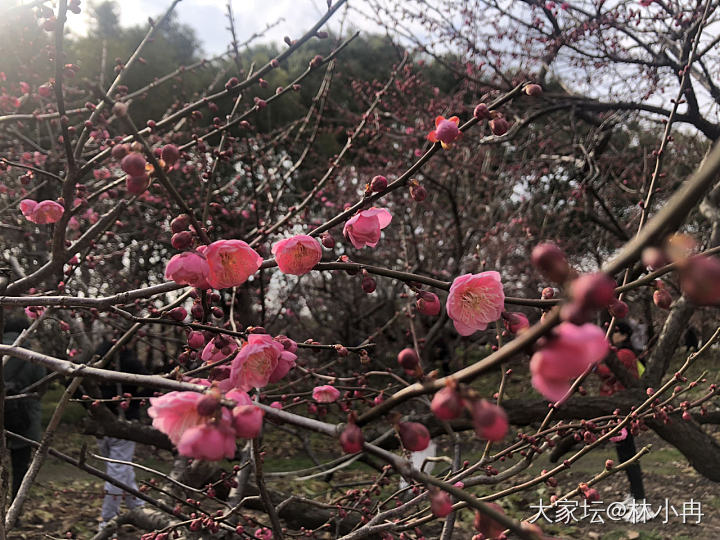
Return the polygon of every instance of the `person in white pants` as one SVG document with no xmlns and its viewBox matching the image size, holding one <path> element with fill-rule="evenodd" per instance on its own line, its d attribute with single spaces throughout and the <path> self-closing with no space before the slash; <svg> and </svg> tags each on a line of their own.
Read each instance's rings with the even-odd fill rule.
<svg viewBox="0 0 720 540">
<path fill-rule="evenodd" d="M 143 505 L 143 501 L 109 482 L 105 482 L 104 490 L 105 494 L 101 514 L 102 522 L 99 529 L 104 528 L 108 522 L 118 514 L 123 501 L 130 510 Z M 135 449 L 135 442 L 106 436 L 99 441 L 100 452 L 105 457 L 116 460 L 132 462 Z M 137 490 L 134 467 L 124 464 L 107 462 L 106 473 L 115 479 Z"/>
</svg>

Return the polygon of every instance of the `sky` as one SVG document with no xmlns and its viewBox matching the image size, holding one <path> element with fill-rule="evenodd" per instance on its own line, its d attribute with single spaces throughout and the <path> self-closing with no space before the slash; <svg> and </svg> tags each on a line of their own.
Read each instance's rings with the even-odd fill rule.
<svg viewBox="0 0 720 540">
<path fill-rule="evenodd" d="M 231 0 L 240 43 L 255 33 L 262 31 L 268 24 L 283 19 L 279 24 L 270 30 L 260 41 L 272 41 L 281 42 L 284 36 L 298 37 L 312 27 L 327 9 L 326 0 Z M 230 40 L 226 15 L 226 0 L 182 0 L 175 9 L 180 21 L 194 28 L 206 54 L 214 55 L 225 51 Z M 170 4 L 172 0 L 122 0 L 117 2 L 121 25 L 126 26 L 133 26 L 146 23 L 148 17 L 159 18 Z M 80 15 L 69 14 L 68 28 L 75 33 L 82 34 L 86 33 L 88 25 L 88 15 L 87 2 L 83 1 L 81 5 L 82 11 Z M 370 23 L 357 17 L 352 17 L 355 24 L 363 30 L 373 30 L 374 26 Z M 342 8 L 329 22 L 329 29 L 338 30 L 342 14 Z"/>
</svg>

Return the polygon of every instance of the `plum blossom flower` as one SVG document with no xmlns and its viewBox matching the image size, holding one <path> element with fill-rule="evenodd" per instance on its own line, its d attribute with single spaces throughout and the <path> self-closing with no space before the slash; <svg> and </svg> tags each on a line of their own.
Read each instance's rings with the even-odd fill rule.
<svg viewBox="0 0 720 540">
<path fill-rule="evenodd" d="M 186 430 L 177 445 L 178 451 L 181 455 L 198 459 L 213 461 L 217 461 L 223 458 L 233 459 L 236 450 L 235 433 L 229 421 L 224 419 L 217 423 L 208 423 L 194 426 Z"/>
<path fill-rule="evenodd" d="M 279 268 L 284 274 L 301 275 L 308 273 L 322 258 L 322 249 L 318 241 L 307 235 L 297 235 L 290 238 L 281 240 L 272 246 L 272 253 L 275 257 Z"/>
<path fill-rule="evenodd" d="M 340 395 L 340 391 L 334 387 L 330 385 L 322 385 L 314 388 L 312 393 L 313 399 L 319 403 L 331 403 L 336 401 Z"/>
<path fill-rule="evenodd" d="M 166 267 L 165 274 L 166 279 L 170 279 L 181 285 L 189 285 L 201 289 L 209 289 L 211 287 L 208 281 L 210 269 L 207 260 L 203 254 L 199 251 L 186 252 L 175 255 L 171 258 Z"/>
<path fill-rule="evenodd" d="M 388 210 L 374 207 L 367 210 L 361 211 L 346 222 L 343 229 L 343 235 L 350 240 L 355 248 L 360 249 L 366 246 L 375 248 L 380 239 L 381 230 L 388 226 L 392 219 L 392 216 Z"/>
<path fill-rule="evenodd" d="M 446 119 L 442 116 L 438 116 L 435 121 L 435 129 L 428 134 L 427 139 L 431 142 L 435 143 L 440 142 L 443 148 L 446 149 L 450 148 L 453 143 L 460 138 L 462 134 L 459 130 L 459 118 L 455 116 Z"/>
<path fill-rule="evenodd" d="M 63 206 L 56 202 L 51 200 L 45 200 L 38 203 L 31 199 L 24 199 L 18 204 L 23 215 L 27 220 L 37 224 L 44 224 L 55 223 L 60 219 L 64 212 Z"/>
<path fill-rule="evenodd" d="M 235 390 L 226 393 L 226 398 L 235 400 L 237 403 L 232 412 L 232 421 L 236 436 L 240 438 L 252 439 L 258 436 L 262 427 L 264 412 L 254 404 L 246 392 Z"/>
<path fill-rule="evenodd" d="M 150 398 L 150 406 L 148 410 L 148 414 L 152 420 L 153 427 L 166 434 L 173 444 L 177 445 L 185 431 L 204 422 L 203 416 L 199 414 L 197 407 L 204 395 L 197 392 L 187 392 L 173 391 L 159 397 Z"/>
<path fill-rule="evenodd" d="M 208 245 L 205 254 L 209 268 L 208 282 L 214 288 L 219 289 L 242 285 L 252 275 L 259 269 L 262 263 L 262 257 L 245 242 L 240 240 L 219 240 Z"/>
<path fill-rule="evenodd" d="M 555 328 L 552 335 L 540 349 L 531 357 L 530 368 L 532 375 L 532 384 L 546 399 L 553 401 L 559 401 L 568 392 L 571 386 L 571 381 L 583 373 L 588 367 L 601 361 L 609 350 L 609 344 L 602 329 L 592 324 L 587 323 L 579 326 L 568 322 L 564 322 Z"/>
<path fill-rule="evenodd" d="M 468 336 L 479 330 L 485 330 L 488 324 L 499 319 L 503 311 L 505 298 L 499 272 L 489 271 L 476 274 L 467 274 L 457 277 L 452 283 L 446 304 L 446 310 L 459 334 L 463 336 Z"/>
<path fill-rule="evenodd" d="M 236 388 L 247 391 L 253 388 L 260 388 L 265 386 L 270 382 L 274 382 L 281 379 L 294 365 L 296 355 L 284 349 L 283 345 L 266 334 L 249 334 L 248 342 L 240 351 L 232 362 L 231 367 L 230 382 Z"/>
</svg>

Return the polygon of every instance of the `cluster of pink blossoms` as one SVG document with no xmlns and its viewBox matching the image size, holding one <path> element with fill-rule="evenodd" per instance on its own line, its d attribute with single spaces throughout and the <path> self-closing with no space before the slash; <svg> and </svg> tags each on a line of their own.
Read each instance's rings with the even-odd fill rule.
<svg viewBox="0 0 720 540">
<path fill-rule="evenodd" d="M 63 205 L 51 200 L 46 200 L 39 202 L 29 199 L 24 199 L 18 204 L 23 215 L 27 220 L 37 224 L 48 224 L 57 222 L 62 217 L 64 210 Z"/>
<path fill-rule="evenodd" d="M 181 285 L 188 285 L 201 289 L 215 288 L 219 289 L 232 287 L 241 285 L 260 268 L 263 261 L 262 257 L 245 242 L 240 240 L 219 240 L 207 246 L 200 246 L 194 251 L 183 252 L 172 257 L 166 266 L 165 277 L 172 280 Z"/>
<path fill-rule="evenodd" d="M 197 382 L 206 386 L 215 385 L 205 394 L 194 392 L 171 392 L 159 397 L 151 398 L 148 413 L 153 420 L 153 426 L 167 435 L 182 455 L 199 459 L 214 460 L 234 457 L 236 438 L 256 438 L 262 427 L 263 411 L 254 405 L 246 392 L 254 388 L 261 388 L 270 383 L 280 381 L 295 365 L 297 344 L 286 338 L 277 340 L 266 334 L 251 334 L 247 342 L 234 357 L 228 370 L 217 370 L 216 376 L 222 374 L 225 378 L 213 381 L 201 380 Z M 212 341 L 203 349 L 202 357 L 208 364 L 225 358 L 237 350 L 237 344 L 224 342 L 219 349 Z M 234 400 L 237 404 L 231 409 L 221 405 L 222 391 L 228 400 Z"/>
</svg>

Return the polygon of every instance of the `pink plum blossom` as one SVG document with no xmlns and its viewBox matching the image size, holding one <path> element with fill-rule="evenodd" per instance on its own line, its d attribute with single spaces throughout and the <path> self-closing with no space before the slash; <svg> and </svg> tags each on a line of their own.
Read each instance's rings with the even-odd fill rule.
<svg viewBox="0 0 720 540">
<path fill-rule="evenodd" d="M 313 399 L 319 403 L 331 403 L 336 401 L 340 395 L 340 392 L 334 387 L 330 385 L 322 385 L 314 388 L 312 393 Z"/>
<path fill-rule="evenodd" d="M 446 304 L 446 310 L 460 336 L 472 335 L 475 331 L 486 329 L 488 324 L 499 319 L 503 311 L 505 298 L 499 272 L 490 271 L 477 274 L 467 274 L 457 277 L 452 283 Z"/>
<path fill-rule="evenodd" d="M 322 258 L 322 249 L 318 241 L 307 235 L 297 235 L 290 238 L 281 240 L 272 246 L 272 252 L 276 259 L 279 268 L 284 274 L 301 275 L 308 273 Z"/>
<path fill-rule="evenodd" d="M 425 291 L 420 291 L 417 296 L 416 305 L 420 313 L 430 316 L 437 316 L 440 312 L 441 307 L 439 299 L 436 294 Z"/>
<path fill-rule="evenodd" d="M 460 138 L 462 134 L 459 130 L 459 118 L 455 116 L 446 119 L 442 116 L 438 116 L 435 121 L 435 129 L 428 134 L 427 139 L 431 142 L 435 143 L 440 142 L 443 148 L 450 148 L 453 143 Z"/>
<path fill-rule="evenodd" d="M 262 427 L 264 413 L 261 409 L 254 405 L 239 405 L 232 410 L 233 424 L 235 430 L 236 436 L 240 438 L 251 439 L 258 436 Z"/>
<path fill-rule="evenodd" d="M 177 444 L 178 452 L 182 455 L 193 458 L 211 461 L 217 461 L 224 458 L 230 459 L 234 457 L 236 448 L 235 440 L 236 436 L 228 420 L 224 419 L 219 422 L 197 425 L 187 429 Z"/>
<path fill-rule="evenodd" d="M 547 400 L 558 401 L 568 392 L 571 386 L 571 381 L 583 373 L 588 367 L 601 361 L 609 350 L 609 344 L 602 329 L 592 324 L 587 323 L 579 326 L 568 322 L 564 322 L 555 328 L 552 335 L 531 358 L 530 367 L 533 385 Z"/>
<path fill-rule="evenodd" d="M 197 392 L 187 392 L 173 391 L 158 397 L 150 398 L 150 406 L 148 410 L 148 414 L 152 420 L 153 427 L 166 434 L 173 444 L 177 445 L 185 431 L 204 422 L 204 417 L 198 413 L 197 406 L 205 395 Z"/>
<path fill-rule="evenodd" d="M 197 251 L 179 253 L 172 257 L 166 266 L 165 275 L 166 279 L 170 279 L 181 285 L 189 285 L 201 289 L 207 289 L 211 288 L 208 279 L 210 270 L 208 262 L 203 254 Z"/>
<path fill-rule="evenodd" d="M 388 226 L 392 219 L 390 212 L 384 209 L 374 207 L 367 210 L 361 211 L 346 222 L 343 229 L 343 235 L 350 240 L 355 248 L 360 249 L 366 246 L 374 248 L 380 240 L 381 230 Z"/>
<path fill-rule="evenodd" d="M 31 199 L 24 199 L 19 204 L 20 209 L 24 216 L 27 220 L 37 224 L 44 224 L 55 223 L 60 219 L 64 212 L 63 206 L 56 202 L 51 200 L 45 200 L 38 203 Z"/>
<path fill-rule="evenodd" d="M 265 386 L 270 382 L 275 382 L 271 379 L 280 380 L 294 365 L 296 355 L 284 349 L 283 345 L 266 334 L 251 334 L 248 338 L 248 342 L 240 351 L 232 362 L 231 367 L 230 382 L 236 388 L 247 391 L 253 388 L 260 388 Z M 277 376 L 275 372 L 278 368 L 282 375 Z"/>
<path fill-rule="evenodd" d="M 236 390 L 232 390 L 226 394 L 227 398 L 236 401 L 236 405 L 232 411 L 232 422 L 237 437 L 249 439 L 254 438 L 258 436 L 262 427 L 264 412 L 254 404 L 246 392 Z"/>
<path fill-rule="evenodd" d="M 242 285 L 252 275 L 259 269 L 262 263 L 262 257 L 245 242 L 240 240 L 219 240 L 207 246 L 205 254 L 209 268 L 208 282 L 214 288 L 219 289 Z"/>
</svg>

